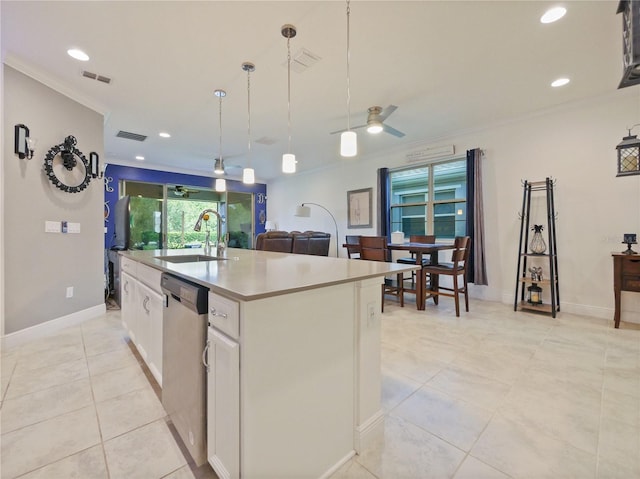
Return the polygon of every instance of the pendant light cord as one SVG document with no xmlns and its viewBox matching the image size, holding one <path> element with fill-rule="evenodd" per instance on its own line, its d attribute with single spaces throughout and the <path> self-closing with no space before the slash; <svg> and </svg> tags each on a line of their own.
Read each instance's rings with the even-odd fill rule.
<svg viewBox="0 0 640 479">
<path fill-rule="evenodd" d="M 351 99 L 350 92 L 350 0 L 347 0 L 347 38 L 347 53 L 346 58 L 347 80 L 347 130 L 350 131 L 350 103 Z"/>
<path fill-rule="evenodd" d="M 287 38 L 287 49 L 288 53 L 287 57 L 288 73 L 288 104 L 287 102 L 288 108 L 288 153 L 291 153 L 291 94 L 290 90 L 291 82 L 291 67 L 290 69 L 291 64 L 290 43 L 290 34 Z"/>
<path fill-rule="evenodd" d="M 222 94 L 219 98 L 219 159 L 221 163 L 221 167 L 222 165 L 222 161 L 223 161 L 221 152 L 222 150 Z"/>
<path fill-rule="evenodd" d="M 247 94 L 248 101 L 247 106 L 248 104 L 248 110 L 247 108 L 248 116 L 247 114 L 248 120 L 248 150 L 249 166 L 252 167 L 251 154 L 251 123 L 250 110 L 251 112 L 250 103 L 250 74 L 251 72 L 249 68 L 247 70 L 247 88 L 248 96 Z"/>
</svg>

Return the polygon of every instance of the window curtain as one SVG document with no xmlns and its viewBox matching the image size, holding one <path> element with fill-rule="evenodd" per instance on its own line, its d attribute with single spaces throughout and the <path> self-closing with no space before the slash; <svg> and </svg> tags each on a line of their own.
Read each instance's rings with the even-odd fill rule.
<svg viewBox="0 0 640 479">
<path fill-rule="evenodd" d="M 471 237 L 472 245 L 467 272 L 467 280 L 477 285 L 488 285 L 486 269 L 484 226 L 484 216 L 482 196 L 482 170 L 481 163 L 482 151 L 477 148 L 467 152 L 467 234 Z"/>
<path fill-rule="evenodd" d="M 389 183 L 389 168 L 379 168 L 377 174 L 377 207 L 377 234 L 380 236 L 385 236 L 390 238 L 390 219 L 389 210 L 390 206 Z"/>
</svg>

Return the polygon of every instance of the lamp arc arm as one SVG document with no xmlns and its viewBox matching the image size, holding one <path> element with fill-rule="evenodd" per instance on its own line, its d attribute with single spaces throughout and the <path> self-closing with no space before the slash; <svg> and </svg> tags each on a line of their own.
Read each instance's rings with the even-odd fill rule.
<svg viewBox="0 0 640 479">
<path fill-rule="evenodd" d="M 325 207 L 321 205 L 316 203 L 306 202 L 307 203 L 302 203 L 302 206 L 311 205 L 319 207 L 326 211 L 331 217 L 334 223 L 335 229 L 336 254 L 336 258 L 339 257 L 338 252 L 338 229 L 337 222 L 333 214 Z"/>
</svg>

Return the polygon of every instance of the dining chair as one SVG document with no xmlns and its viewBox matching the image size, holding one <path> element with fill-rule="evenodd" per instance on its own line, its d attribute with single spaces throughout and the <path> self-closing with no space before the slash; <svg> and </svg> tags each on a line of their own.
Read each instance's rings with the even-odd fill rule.
<svg viewBox="0 0 640 479">
<path fill-rule="evenodd" d="M 432 244 L 436 242 L 436 235 L 410 235 L 409 241 L 413 243 L 419 243 Z M 406 292 L 416 293 L 416 285 L 416 274 L 419 273 L 415 270 L 411 272 L 411 278 L 403 278 L 404 281 L 411 280 L 411 287 L 405 287 Z M 415 253 L 411 253 L 411 257 L 403 257 L 396 260 L 397 263 L 406 264 L 415 264 L 416 260 Z M 430 264 L 430 256 L 425 254 L 422 258 L 422 268 Z M 425 274 L 422 270 L 420 273 Z"/>
<path fill-rule="evenodd" d="M 438 263 L 437 265 L 428 265 L 423 268 L 424 273 L 431 275 L 431 287 L 425 292 L 432 295 L 436 304 L 438 304 L 438 296 L 444 296 L 453 297 L 455 301 L 456 317 L 460 316 L 459 298 L 460 294 L 464 294 L 466 312 L 469 312 L 467 269 L 468 260 L 471 248 L 471 239 L 468 235 L 463 237 L 456 237 L 454 241 L 454 249 L 452 253 L 451 262 Z M 453 287 L 447 287 L 441 286 L 439 280 L 442 275 L 452 277 Z M 459 277 L 462 276 L 463 287 L 460 286 Z"/>
<path fill-rule="evenodd" d="M 390 251 L 386 248 L 387 240 L 386 236 L 359 236 L 360 259 L 363 260 L 390 262 Z M 382 299 L 381 303 L 382 309 L 384 313 L 384 301 L 386 293 L 399 297 L 400 306 L 404 308 L 404 298 L 403 277 L 403 273 L 398 273 L 395 281 L 391 278 L 385 277 L 382 286 Z"/>
<path fill-rule="evenodd" d="M 360 235 L 346 235 L 345 240 L 346 238 L 346 245 L 348 257 L 350 259 L 360 259 L 360 245 L 359 243 Z"/>
</svg>

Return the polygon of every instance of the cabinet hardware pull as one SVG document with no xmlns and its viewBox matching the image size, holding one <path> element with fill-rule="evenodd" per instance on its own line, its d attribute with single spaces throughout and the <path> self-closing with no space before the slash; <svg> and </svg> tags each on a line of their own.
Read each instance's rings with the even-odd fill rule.
<svg viewBox="0 0 640 479">
<path fill-rule="evenodd" d="M 129 292 L 128 287 L 128 283 L 129 285 L 128 281 L 125 281 L 124 286 L 124 288 L 123 288 L 125 292 L 126 293 L 128 294 Z"/>
<path fill-rule="evenodd" d="M 216 309 L 214 308 L 210 308 L 210 312 L 212 316 L 215 316 L 227 319 L 228 317 L 227 313 L 218 313 Z"/>
<path fill-rule="evenodd" d="M 149 314 L 150 312 L 150 311 L 147 307 L 148 303 L 150 299 L 147 295 L 143 301 L 143 307 L 146 313 Z"/>
<path fill-rule="evenodd" d="M 207 362 L 208 355 L 207 355 L 209 347 L 210 347 L 210 342 L 211 341 L 207 340 L 206 345 L 203 351 L 202 356 L 202 362 L 206 369 L 207 374 L 208 373 L 210 368 L 209 369 L 209 365 Z"/>
</svg>

